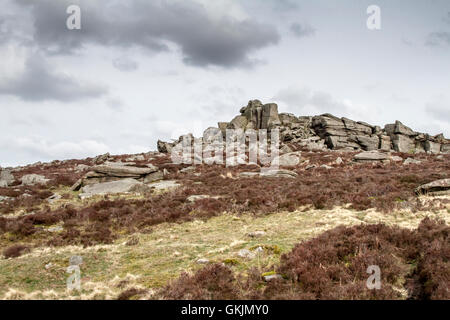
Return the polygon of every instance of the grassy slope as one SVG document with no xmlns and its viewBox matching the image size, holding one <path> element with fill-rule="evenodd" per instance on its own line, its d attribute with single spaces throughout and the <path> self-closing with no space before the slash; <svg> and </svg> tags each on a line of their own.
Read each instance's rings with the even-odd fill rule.
<svg viewBox="0 0 450 320">
<path fill-rule="evenodd" d="M 245 215 L 238 216 L 224 215 L 203 221 L 198 220 L 179 224 L 164 224 L 154 227 L 150 233 L 137 233 L 131 236 L 123 236 L 111 245 L 100 245 L 87 248 L 72 246 L 56 248 L 39 248 L 18 258 L 0 260 L 0 299 L 17 298 L 21 299 L 34 298 L 112 299 L 127 288 L 141 288 L 150 289 L 147 297 L 151 296 L 152 290 L 162 286 L 172 279 L 176 279 L 183 270 L 192 271 L 202 267 L 195 262 L 200 258 L 205 258 L 213 262 L 231 262 L 235 271 L 242 272 L 254 266 L 259 267 L 262 272 L 272 270 L 271 266 L 278 262 L 281 254 L 290 251 L 295 244 L 342 224 L 349 225 L 383 222 L 387 224 L 396 224 L 402 227 L 415 228 L 425 216 L 443 219 L 448 223 L 450 219 L 450 208 L 448 204 L 446 209 L 429 212 L 397 212 L 385 214 L 373 210 L 359 211 L 337 208 L 330 210 L 316 210 L 284 212 L 256 217 Z M 84 258 L 81 266 L 82 284 L 82 292 L 67 292 L 65 282 L 68 275 L 66 271 L 70 257 L 77 254 Z M 266 247 L 265 251 L 252 260 L 241 259 L 237 254 L 240 249 L 251 249 L 260 245 Z M 249 231 L 266 231 L 264 236 L 257 238 L 248 237 Z M 129 246 L 125 243 L 131 239 L 138 239 L 138 244 Z"/>
</svg>

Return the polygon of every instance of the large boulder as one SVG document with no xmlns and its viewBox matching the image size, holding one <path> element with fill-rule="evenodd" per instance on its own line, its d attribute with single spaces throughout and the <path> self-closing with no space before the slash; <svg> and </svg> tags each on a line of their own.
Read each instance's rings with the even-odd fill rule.
<svg viewBox="0 0 450 320">
<path fill-rule="evenodd" d="M 154 166 L 141 168 L 139 167 L 125 166 L 127 165 L 119 164 L 114 165 L 108 164 L 110 165 L 99 165 L 92 167 L 92 171 L 99 173 L 117 177 L 132 177 L 144 175 L 149 174 L 158 170 L 158 168 Z"/>
<path fill-rule="evenodd" d="M 450 195 L 450 179 L 440 179 L 427 184 L 422 185 L 415 189 L 416 194 L 443 195 Z"/>
<path fill-rule="evenodd" d="M 409 153 L 414 152 L 415 150 L 415 142 L 413 139 L 406 135 L 398 134 L 394 134 L 392 138 L 392 142 L 394 150 L 398 152 Z"/>
<path fill-rule="evenodd" d="M 272 164 L 277 164 L 280 166 L 295 166 L 299 164 L 301 157 L 301 152 L 297 151 L 299 152 L 292 152 L 283 154 L 274 159 L 273 158 Z"/>
<path fill-rule="evenodd" d="M 24 175 L 21 180 L 22 181 L 22 185 L 30 185 L 41 184 L 45 185 L 51 179 L 46 179 L 44 176 L 35 174 L 27 174 L 29 175 Z"/>
<path fill-rule="evenodd" d="M 353 159 L 358 162 L 364 162 L 381 161 L 385 161 L 389 160 L 389 154 L 377 151 L 367 151 L 356 154 Z"/>
<path fill-rule="evenodd" d="M 128 179 L 123 179 L 116 181 L 100 183 L 86 186 L 82 187 L 82 192 L 79 196 L 81 198 L 85 198 L 97 195 L 111 194 L 131 192 L 143 192 L 146 188 L 143 183 L 131 178 L 126 178 Z"/>
<path fill-rule="evenodd" d="M 429 140 L 428 140 L 424 142 L 424 148 L 426 152 L 433 153 L 440 153 L 441 149 L 441 144 L 436 142 L 433 142 Z"/>
</svg>

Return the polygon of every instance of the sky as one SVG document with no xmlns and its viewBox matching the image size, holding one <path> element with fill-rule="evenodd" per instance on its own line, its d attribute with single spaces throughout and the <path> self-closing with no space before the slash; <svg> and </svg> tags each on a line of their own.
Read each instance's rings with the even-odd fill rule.
<svg viewBox="0 0 450 320">
<path fill-rule="evenodd" d="M 0 166 L 6 167 L 46 161 L 91 157 L 102 153 L 127 154 L 155 151 L 157 139 L 169 141 L 189 132 L 199 137 L 204 130 L 220 121 L 230 121 L 249 100 L 258 99 L 265 103 L 276 102 L 280 112 L 293 113 L 298 116 L 328 113 L 381 126 L 399 120 L 416 131 L 450 136 L 450 0 L 388 0 L 343 0 L 339 1 L 309 0 L 127 0 L 0 0 Z M 67 29 L 66 22 L 70 15 L 66 11 L 70 5 L 78 5 L 81 11 L 81 29 Z M 370 15 L 366 10 L 371 4 L 380 7 L 380 30 L 370 30 L 366 23 Z"/>
</svg>

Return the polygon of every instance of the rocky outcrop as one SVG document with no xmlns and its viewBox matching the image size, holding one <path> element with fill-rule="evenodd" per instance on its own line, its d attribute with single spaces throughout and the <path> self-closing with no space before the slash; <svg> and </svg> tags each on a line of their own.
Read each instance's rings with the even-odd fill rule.
<svg viewBox="0 0 450 320">
<path fill-rule="evenodd" d="M 416 194 L 443 195 L 450 195 L 450 179 L 440 179 L 442 180 L 437 180 L 427 184 L 419 186 L 419 187 L 415 189 Z"/>
<path fill-rule="evenodd" d="M 240 113 L 229 122 L 219 122 L 217 130 L 225 138 L 227 129 L 255 130 L 264 129 L 270 130 L 277 128 L 280 132 L 280 148 L 293 143 L 309 150 L 322 150 L 326 149 L 355 151 L 356 150 L 371 151 L 375 150 L 411 153 L 425 152 L 430 153 L 450 152 L 450 141 L 441 134 L 433 136 L 423 133 L 416 132 L 399 121 L 392 124 L 388 124 L 383 128 L 359 121 L 355 121 L 344 117 L 340 118 L 328 113 L 316 116 L 302 116 L 298 117 L 289 113 L 278 113 L 278 106 L 274 103 L 263 104 L 258 100 L 250 100 L 246 106 L 241 108 Z M 171 142 L 158 141 L 158 152 L 170 153 L 174 146 L 182 142 L 185 136 L 181 136 L 177 141 Z M 190 133 L 190 138 L 194 139 Z"/>
<path fill-rule="evenodd" d="M 117 181 L 127 179 L 131 179 L 143 183 L 149 183 L 160 180 L 164 178 L 165 170 L 161 171 L 156 167 L 148 163 L 145 167 L 137 167 L 121 162 L 105 162 L 104 164 L 91 167 L 89 172 L 87 172 L 83 178 L 79 180 L 71 188 L 75 191 L 87 186 Z"/>
</svg>

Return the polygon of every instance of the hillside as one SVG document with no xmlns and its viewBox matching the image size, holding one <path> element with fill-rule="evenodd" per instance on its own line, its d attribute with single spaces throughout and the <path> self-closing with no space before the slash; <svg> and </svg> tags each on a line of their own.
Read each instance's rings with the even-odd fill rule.
<svg viewBox="0 0 450 320">
<path fill-rule="evenodd" d="M 327 299 L 450 299 L 450 243 L 448 238 L 450 214 L 450 141 L 441 135 L 432 136 L 414 131 L 398 121 L 383 128 L 327 114 L 316 116 L 298 116 L 280 113 L 276 104 L 251 100 L 231 122 L 220 122 L 217 128 L 208 128 L 202 140 L 188 134 L 173 142 L 158 141 L 158 151 L 132 155 L 101 155 L 94 158 L 37 163 L 21 167 L 0 169 L 0 182 L 0 293 L 0 299 Z M 192 148 L 197 141 L 204 149 L 210 137 L 219 137 L 222 149 L 227 137 L 227 130 L 241 130 L 242 134 L 266 130 L 280 133 L 278 168 L 264 171 L 269 165 L 249 160 L 249 149 L 233 167 L 224 163 L 196 163 L 194 151 L 185 161 L 175 162 L 172 153 L 178 144 Z M 381 290 L 370 290 L 366 287 L 367 267 L 377 265 L 381 271 Z M 79 266 L 81 277 L 81 290 L 66 290 L 67 267 Z"/>
</svg>

